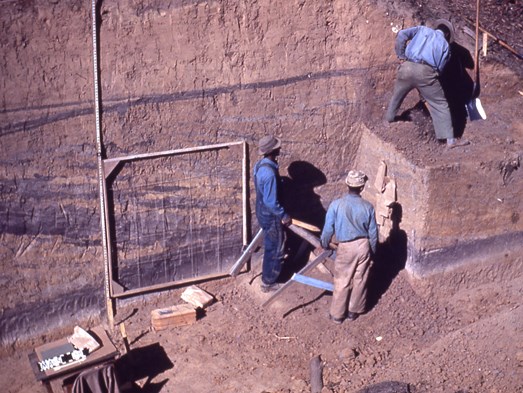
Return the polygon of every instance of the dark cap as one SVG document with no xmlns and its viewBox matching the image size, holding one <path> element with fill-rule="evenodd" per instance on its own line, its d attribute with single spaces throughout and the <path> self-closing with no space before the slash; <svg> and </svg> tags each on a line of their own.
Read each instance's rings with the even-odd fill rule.
<svg viewBox="0 0 523 393">
<path fill-rule="evenodd" d="M 448 31 L 449 36 L 448 38 L 448 42 L 453 44 L 455 36 L 455 31 L 453 26 L 451 22 L 445 19 L 439 19 L 434 22 L 435 29 L 443 31 L 443 32 Z"/>
</svg>

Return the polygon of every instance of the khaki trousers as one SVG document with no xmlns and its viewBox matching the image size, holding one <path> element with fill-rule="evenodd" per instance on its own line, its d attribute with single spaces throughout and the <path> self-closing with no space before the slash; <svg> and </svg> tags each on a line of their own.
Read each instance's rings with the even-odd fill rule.
<svg viewBox="0 0 523 393">
<path fill-rule="evenodd" d="M 346 316 L 347 311 L 358 313 L 363 313 L 366 307 L 367 281 L 371 263 L 370 247 L 368 239 L 365 238 L 338 244 L 337 253 L 335 260 L 334 289 L 330 310 L 331 316 L 335 318 L 342 318 Z"/>
</svg>

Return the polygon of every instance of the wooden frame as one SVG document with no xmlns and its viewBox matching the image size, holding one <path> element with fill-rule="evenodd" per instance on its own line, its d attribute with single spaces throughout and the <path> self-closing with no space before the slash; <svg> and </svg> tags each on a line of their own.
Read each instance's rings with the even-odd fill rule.
<svg viewBox="0 0 523 393">
<path fill-rule="evenodd" d="M 112 238 L 110 229 L 111 223 L 109 219 L 110 214 L 109 209 L 109 201 L 107 196 L 108 180 L 115 172 L 116 168 L 128 162 L 201 152 L 224 149 L 227 149 L 234 146 L 242 146 L 242 175 L 241 179 L 242 187 L 242 211 L 243 215 L 242 224 L 242 238 L 243 246 L 246 246 L 248 235 L 248 219 L 245 212 L 248 210 L 247 189 L 248 170 L 247 165 L 247 161 L 248 147 L 245 141 L 233 142 L 172 150 L 150 153 L 131 155 L 106 159 L 103 160 L 103 176 L 104 180 L 103 205 L 103 220 L 107 229 L 106 235 L 109 282 L 109 294 L 112 299 L 141 294 L 198 281 L 202 281 L 226 276 L 230 273 L 226 272 L 219 273 L 196 277 L 188 279 L 179 280 L 127 290 L 114 278 L 114 269 L 113 249 L 114 240 Z"/>
</svg>

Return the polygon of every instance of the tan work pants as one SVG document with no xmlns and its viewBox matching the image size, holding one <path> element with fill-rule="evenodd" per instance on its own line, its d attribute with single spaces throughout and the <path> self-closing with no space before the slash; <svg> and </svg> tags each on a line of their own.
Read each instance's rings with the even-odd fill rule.
<svg viewBox="0 0 523 393">
<path fill-rule="evenodd" d="M 368 239 L 365 238 L 339 244 L 335 261 L 334 290 L 330 310 L 331 316 L 335 318 L 342 318 L 346 316 L 347 311 L 358 313 L 362 313 L 365 311 L 366 303 L 367 286 L 366 285 L 371 263 L 370 247 Z"/>
</svg>

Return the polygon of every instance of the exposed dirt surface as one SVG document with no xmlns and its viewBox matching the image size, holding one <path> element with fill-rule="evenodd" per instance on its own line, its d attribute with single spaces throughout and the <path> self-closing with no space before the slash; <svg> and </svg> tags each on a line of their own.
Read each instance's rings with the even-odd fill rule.
<svg viewBox="0 0 523 393">
<path fill-rule="evenodd" d="M 453 293 L 444 287 L 436 289 L 447 293 L 436 296 L 421 295 L 403 273 L 389 267 L 375 269 L 381 278 L 374 276 L 370 311 L 355 321 L 336 325 L 326 318 L 331 295 L 327 292 L 296 283 L 281 293 L 273 303 L 266 307 L 261 306 L 271 295 L 259 290 L 259 256 L 256 256 L 253 271 L 234 278 L 204 283 L 199 286 L 214 295 L 217 301 L 209 306 L 194 324 L 155 332 L 151 328 L 151 313 L 153 309 L 184 303 L 180 298 L 182 289 L 147 297 L 120 307 L 116 323 L 124 322 L 132 350 L 130 358 L 124 356 L 118 364 L 123 377 L 131 381 L 136 392 L 310 392 L 310 360 L 319 354 L 323 367 L 323 392 L 372 392 L 376 393 L 467 392 L 522 392 L 523 354 L 521 331 L 523 282 L 520 278 L 476 286 Z M 25 354 L 21 353 L 2 362 L 2 385 L 10 392 L 29 392 L 44 391 L 35 382 Z M 117 328 L 113 335 L 115 343 L 123 351 L 122 340 Z M 328 274 L 315 270 L 309 275 L 328 281 Z"/>
<path fill-rule="evenodd" d="M 487 33 L 490 37 L 487 45 L 488 51 L 496 61 L 513 68 L 521 77 L 523 70 L 521 60 L 523 48 L 523 38 L 521 34 L 523 9 L 521 2 L 516 0 L 480 0 L 479 4 L 480 48 L 482 47 L 482 34 Z M 476 7 L 476 1 L 448 1 L 432 0 L 423 2 L 414 0 L 398 1 L 392 1 L 382 0 L 381 2 L 392 16 L 408 15 L 423 23 L 428 23 L 432 20 L 439 18 L 445 18 L 449 20 L 455 25 L 458 37 L 468 35 L 470 36 L 470 32 L 475 33 Z M 465 28 L 469 28 L 469 33 L 464 33 Z"/>
<path fill-rule="evenodd" d="M 369 311 L 355 321 L 336 325 L 326 318 L 331 295 L 311 287 L 295 283 L 267 308 L 261 305 L 270 295 L 259 291 L 259 255 L 255 256 L 252 271 L 239 276 L 198 284 L 216 298 L 194 324 L 156 332 L 151 330 L 150 316 L 153 309 L 184 303 L 180 298 L 183 288 L 130 300 L 118 305 L 117 323 L 124 322 L 133 352 L 119 361 L 118 370 L 137 392 L 212 392 L 293 393 L 310 391 L 310 360 L 316 356 L 322 357 L 324 393 L 334 392 L 387 393 L 523 393 L 523 306 L 523 281 L 520 275 L 452 290 L 445 286 L 428 292 L 421 289 L 420 283 L 410 280 L 400 264 L 374 267 Z M 482 60 L 482 101 L 490 122 L 470 122 L 463 128 L 463 137 L 472 141 L 470 146 L 450 150 L 434 140 L 431 122 L 412 92 L 404 105 L 409 111 L 410 120 L 385 127 L 377 119 L 369 120 L 372 130 L 394 145 L 415 163 L 422 165 L 439 164 L 447 160 L 464 160 L 473 157 L 512 157 L 522 151 L 523 131 L 521 108 L 523 101 L 523 61 L 498 43 L 492 43 L 487 58 Z M 523 2 L 516 0 L 491 0 L 482 2 L 481 26 L 523 54 Z M 475 17 L 475 1 L 380 1 L 396 22 L 404 14 L 421 21 L 437 16 L 449 16 L 461 25 Z M 1 359 L 0 386 L 2 392 L 23 393 L 45 392 L 44 388 L 36 382 L 27 358 L 29 349 Z M 111 334 L 118 347 L 123 351 L 123 343 L 116 328 Z M 329 282 L 328 274 L 316 270 L 310 275 Z"/>
<path fill-rule="evenodd" d="M 523 121 L 516 108 L 521 104 L 523 95 L 521 80 L 523 73 L 523 36 L 521 32 L 521 22 L 523 15 L 523 3 L 516 1 L 504 1 L 494 0 L 480 2 L 480 20 L 479 57 L 480 79 L 478 83 L 481 88 L 480 100 L 489 121 L 471 121 L 466 118 L 465 104 L 470 100 L 466 94 L 457 93 L 469 91 L 475 81 L 473 62 L 476 9 L 476 2 L 457 1 L 445 2 L 438 1 L 418 2 L 382 2 L 397 27 L 411 27 L 402 23 L 402 16 L 408 15 L 422 23 L 430 25 L 436 18 L 447 18 L 455 25 L 456 41 L 453 45 L 453 58 L 443 76 L 443 86 L 448 96 L 456 134 L 471 142 L 471 145 L 452 151 L 447 150 L 444 144 L 435 140 L 429 113 L 416 93 L 411 92 L 401 107 L 406 120 L 385 126 L 379 121 L 373 130 L 385 140 L 393 144 L 411 160 L 420 166 L 435 165 L 454 160 L 460 160 L 480 156 L 490 160 L 509 150 L 521 151 L 521 139 L 523 135 Z M 481 52 L 483 31 L 490 32 L 486 56 Z"/>
</svg>

